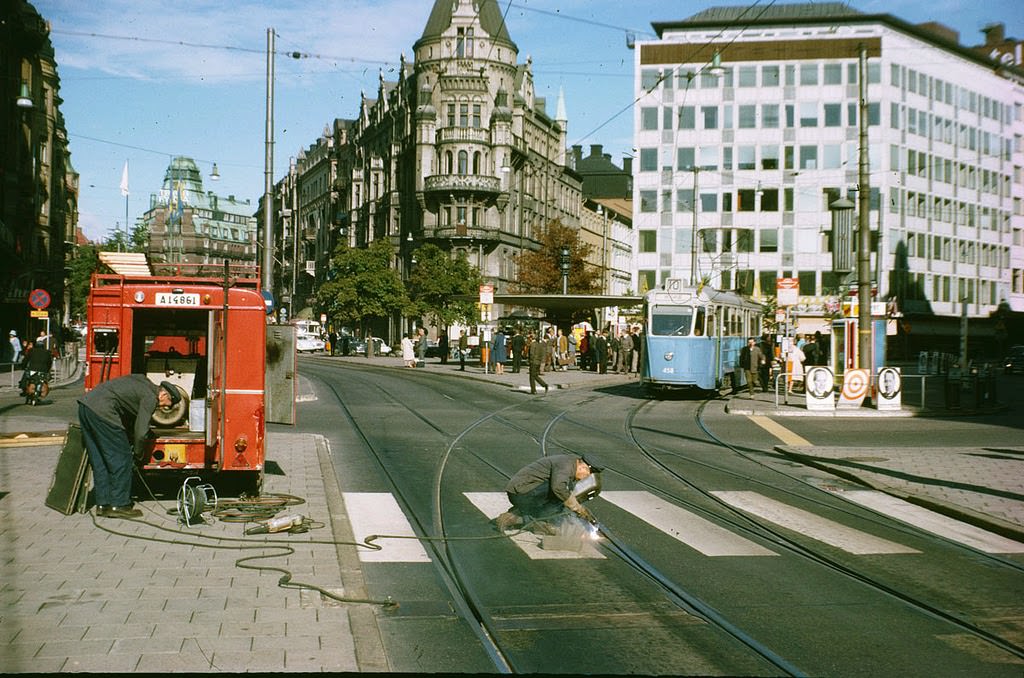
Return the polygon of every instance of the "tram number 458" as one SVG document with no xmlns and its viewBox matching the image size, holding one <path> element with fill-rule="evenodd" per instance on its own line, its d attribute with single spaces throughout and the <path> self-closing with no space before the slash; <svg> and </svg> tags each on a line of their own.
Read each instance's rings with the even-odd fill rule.
<svg viewBox="0 0 1024 678">
<path fill-rule="evenodd" d="M 200 306 L 199 294 L 163 293 L 157 293 L 155 301 L 156 305 L 161 306 Z"/>
</svg>

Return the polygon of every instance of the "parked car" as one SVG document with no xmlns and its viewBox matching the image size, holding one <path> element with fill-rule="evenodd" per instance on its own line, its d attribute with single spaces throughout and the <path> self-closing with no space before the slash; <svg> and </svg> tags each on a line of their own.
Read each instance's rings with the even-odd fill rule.
<svg viewBox="0 0 1024 678">
<path fill-rule="evenodd" d="M 296 351 L 301 353 L 304 352 L 309 352 L 311 353 L 325 350 L 325 342 L 317 336 L 312 334 L 300 332 L 296 334 Z"/>
<path fill-rule="evenodd" d="M 1024 372 L 1024 346 L 1013 346 L 1004 360 L 1004 369 L 1007 374 L 1018 372 Z"/>
<path fill-rule="evenodd" d="M 432 339 L 428 339 L 426 348 L 425 353 L 426 358 L 441 358 L 441 351 L 439 345 L 437 341 Z"/>
<path fill-rule="evenodd" d="M 378 337 L 371 337 L 374 344 L 374 355 L 380 355 L 385 356 L 391 354 L 392 349 L 384 340 Z M 357 339 L 352 343 L 351 350 L 355 355 L 366 355 L 366 343 L 365 339 Z"/>
</svg>

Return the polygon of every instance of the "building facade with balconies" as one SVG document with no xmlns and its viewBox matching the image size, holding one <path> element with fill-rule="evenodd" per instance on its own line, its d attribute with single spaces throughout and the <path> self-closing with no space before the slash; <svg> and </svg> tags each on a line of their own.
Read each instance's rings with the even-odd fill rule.
<svg viewBox="0 0 1024 678">
<path fill-rule="evenodd" d="M 887 14 L 866 15 L 838 3 L 774 6 L 752 16 L 740 16 L 743 8 L 715 7 L 680 21 L 653 23 L 658 39 L 636 42 L 634 139 L 639 155 L 635 176 L 637 288 L 652 287 L 670 278 L 708 280 L 713 286 L 769 297 L 779 276 L 800 279 L 800 315 L 821 325 L 848 287 L 848 271 L 833 267 L 830 208 L 836 199 L 869 190 L 874 297 L 902 311 L 906 348 L 925 348 L 930 336 L 943 346 L 955 346 L 961 312 L 977 323 L 976 336 L 992 335 L 1000 308 L 1024 311 L 1021 271 L 1024 103 L 1021 70 L 960 45 L 956 33 L 935 24 L 913 25 Z M 864 187 L 859 173 L 860 48 L 865 52 L 869 160 Z"/>
<path fill-rule="evenodd" d="M 60 81 L 47 23 L 29 2 L 14 0 L 0 4 L 0 150 L 0 239 L 0 325 L 5 339 L 12 328 L 23 338 L 36 336 L 47 320 L 30 317 L 29 294 L 34 289 L 44 289 L 52 300 L 46 310 L 51 326 L 69 322 L 70 299 L 66 291 L 69 260 L 74 256 L 78 214 L 78 174 L 73 170 L 65 123 L 60 110 Z"/>
</svg>

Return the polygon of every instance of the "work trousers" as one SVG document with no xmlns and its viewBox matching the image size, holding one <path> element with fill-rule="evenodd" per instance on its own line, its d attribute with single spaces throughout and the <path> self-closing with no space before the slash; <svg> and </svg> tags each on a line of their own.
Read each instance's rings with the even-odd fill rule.
<svg viewBox="0 0 1024 678">
<path fill-rule="evenodd" d="M 531 361 L 529 365 L 529 379 L 530 389 L 532 394 L 536 394 L 536 385 L 539 384 L 547 389 L 548 385 L 540 375 L 540 364 Z"/>
<path fill-rule="evenodd" d="M 528 492 L 521 494 L 507 493 L 509 500 L 513 507 L 514 512 L 527 521 L 532 520 L 548 520 L 562 513 L 564 509 L 564 504 L 550 492 L 548 484 L 543 483 Z"/>
<path fill-rule="evenodd" d="M 132 445 L 125 430 L 102 419 L 86 406 L 79 402 L 79 418 L 84 441 L 92 468 L 95 504 L 106 506 L 126 506 L 131 504 L 131 488 L 133 461 Z"/>
</svg>

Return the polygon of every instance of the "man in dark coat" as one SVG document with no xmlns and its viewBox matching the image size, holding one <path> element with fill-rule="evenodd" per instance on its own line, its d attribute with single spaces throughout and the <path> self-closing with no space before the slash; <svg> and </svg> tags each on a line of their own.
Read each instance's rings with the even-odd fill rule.
<svg viewBox="0 0 1024 678">
<path fill-rule="evenodd" d="M 448 329 L 446 327 L 440 334 L 438 341 L 438 350 L 440 354 L 440 360 L 441 364 L 446 365 L 448 361 L 450 348 L 449 345 Z"/>
<path fill-rule="evenodd" d="M 741 350 L 740 355 L 740 367 L 744 370 L 747 381 L 750 397 L 754 395 L 755 382 L 759 381 L 759 369 L 765 361 L 764 355 L 759 347 L 755 338 L 748 338 L 748 345 Z"/>
<path fill-rule="evenodd" d="M 521 364 L 524 350 L 526 346 L 526 341 L 519 329 L 515 329 L 514 334 L 511 340 L 512 362 L 512 373 L 520 373 Z"/>
<path fill-rule="evenodd" d="M 150 421 L 157 407 L 168 408 L 180 402 L 180 393 L 172 383 L 164 381 L 158 386 L 142 374 L 131 374 L 101 383 L 79 399 L 79 418 L 83 436 L 93 473 L 94 495 L 97 516 L 116 518 L 140 518 L 143 512 L 133 507 L 131 500 L 131 477 L 133 460 L 142 456 L 146 439 L 150 432 Z"/>
<path fill-rule="evenodd" d="M 528 352 L 529 380 L 531 394 L 536 394 L 536 385 L 539 384 L 544 387 L 546 394 L 550 387 L 540 375 L 541 367 L 546 358 L 547 352 L 547 345 L 531 333 L 529 338 L 530 342 Z"/>
<path fill-rule="evenodd" d="M 594 353 L 596 365 L 596 371 L 602 374 L 606 373 L 608 356 L 608 342 L 605 329 L 596 333 L 596 337 L 594 341 Z"/>
<path fill-rule="evenodd" d="M 553 534 L 554 530 L 544 520 L 558 516 L 565 510 L 572 511 L 584 519 L 593 522 L 593 515 L 581 504 L 577 483 L 602 471 L 602 466 L 591 455 L 549 455 L 540 458 L 519 470 L 508 482 L 506 490 L 512 508 L 495 519 L 498 529 L 503 531 L 533 521 L 542 533 Z M 595 478 L 593 493 L 587 493 L 584 500 L 596 495 L 600 490 L 600 482 Z"/>
</svg>

